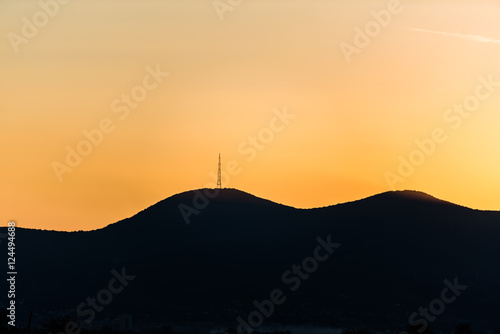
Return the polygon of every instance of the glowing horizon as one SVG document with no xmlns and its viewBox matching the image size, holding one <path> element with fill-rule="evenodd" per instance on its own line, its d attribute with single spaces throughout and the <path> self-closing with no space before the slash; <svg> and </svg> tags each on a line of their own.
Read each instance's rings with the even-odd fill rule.
<svg viewBox="0 0 500 334">
<path fill-rule="evenodd" d="M 10 0 L 1 2 L 0 83 L 0 136 L 2 160 L 0 211 L 2 225 L 14 219 L 20 227 L 74 231 L 98 229 L 132 215 L 169 196 L 215 184 L 212 175 L 217 173 L 217 156 L 221 152 L 223 168 L 232 160 L 241 168 L 226 185 L 278 203 L 300 208 L 321 207 L 360 199 L 391 190 L 417 190 L 450 202 L 480 210 L 500 210 L 500 154 L 498 150 L 500 115 L 500 42 L 499 2 L 491 0 L 446 2 L 400 1 L 244 0 L 233 6 L 215 8 L 212 1 L 169 2 L 157 0 L 107 1 L 49 0 L 21 2 Z"/>
</svg>

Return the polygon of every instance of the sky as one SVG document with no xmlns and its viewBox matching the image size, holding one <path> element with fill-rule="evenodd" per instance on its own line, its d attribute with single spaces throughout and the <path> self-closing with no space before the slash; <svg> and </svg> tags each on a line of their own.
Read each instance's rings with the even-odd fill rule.
<svg viewBox="0 0 500 334">
<path fill-rule="evenodd" d="M 20 227 L 68 231 L 96 229 L 128 217 L 165 198 L 188 190 L 214 186 L 219 152 L 222 157 L 223 187 L 236 188 L 279 203 L 301 208 L 320 207 L 355 200 L 390 190 L 418 189 L 439 198 L 476 209 L 500 211 L 500 1 L 479 0 L 467 1 L 287 0 L 0 0 L 0 224 L 15 220 Z"/>
</svg>

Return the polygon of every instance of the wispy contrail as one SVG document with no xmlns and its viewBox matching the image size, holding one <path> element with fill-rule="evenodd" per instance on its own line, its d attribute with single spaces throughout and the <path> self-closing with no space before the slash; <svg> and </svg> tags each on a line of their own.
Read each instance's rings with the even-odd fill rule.
<svg viewBox="0 0 500 334">
<path fill-rule="evenodd" d="M 483 43 L 489 43 L 500 44 L 500 40 L 488 37 L 478 35 L 466 34 L 451 33 L 445 32 L 434 31 L 417 28 L 412 28 L 408 30 L 414 31 L 428 33 L 445 36 L 459 38 L 465 40 Z"/>
</svg>

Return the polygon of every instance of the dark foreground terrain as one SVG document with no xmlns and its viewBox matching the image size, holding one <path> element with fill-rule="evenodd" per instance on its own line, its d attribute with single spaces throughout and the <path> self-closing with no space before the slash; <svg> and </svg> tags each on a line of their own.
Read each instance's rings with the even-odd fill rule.
<svg viewBox="0 0 500 334">
<path fill-rule="evenodd" d="M 439 200 L 419 192 L 388 192 L 362 200 L 323 208 L 303 210 L 277 204 L 234 189 L 222 189 L 216 197 L 208 199 L 199 194 L 210 194 L 207 189 L 175 195 L 158 203 L 132 217 L 98 230 L 87 232 L 62 232 L 20 229 L 16 231 L 16 258 L 18 275 L 16 285 L 16 324 L 25 328 L 32 310 L 32 331 L 75 334 L 93 331 L 133 330 L 163 332 L 221 332 L 230 327 L 248 331 L 264 331 L 279 325 L 310 325 L 326 328 L 363 328 L 397 334 L 412 325 L 418 334 L 428 330 L 452 332 L 459 323 L 468 323 L 474 330 L 489 333 L 500 328 L 500 212 L 476 211 Z M 4 297 L 1 308 L 8 306 Z M 4 281 L 2 291 L 9 289 Z"/>
</svg>

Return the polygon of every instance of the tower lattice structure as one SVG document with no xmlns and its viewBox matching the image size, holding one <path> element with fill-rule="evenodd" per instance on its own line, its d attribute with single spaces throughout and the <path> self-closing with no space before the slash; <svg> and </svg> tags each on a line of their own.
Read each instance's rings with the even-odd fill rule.
<svg viewBox="0 0 500 334">
<path fill-rule="evenodd" d="M 219 153 L 218 173 L 217 183 L 217 187 L 220 189 L 222 189 L 221 172 L 221 157 Z"/>
</svg>

